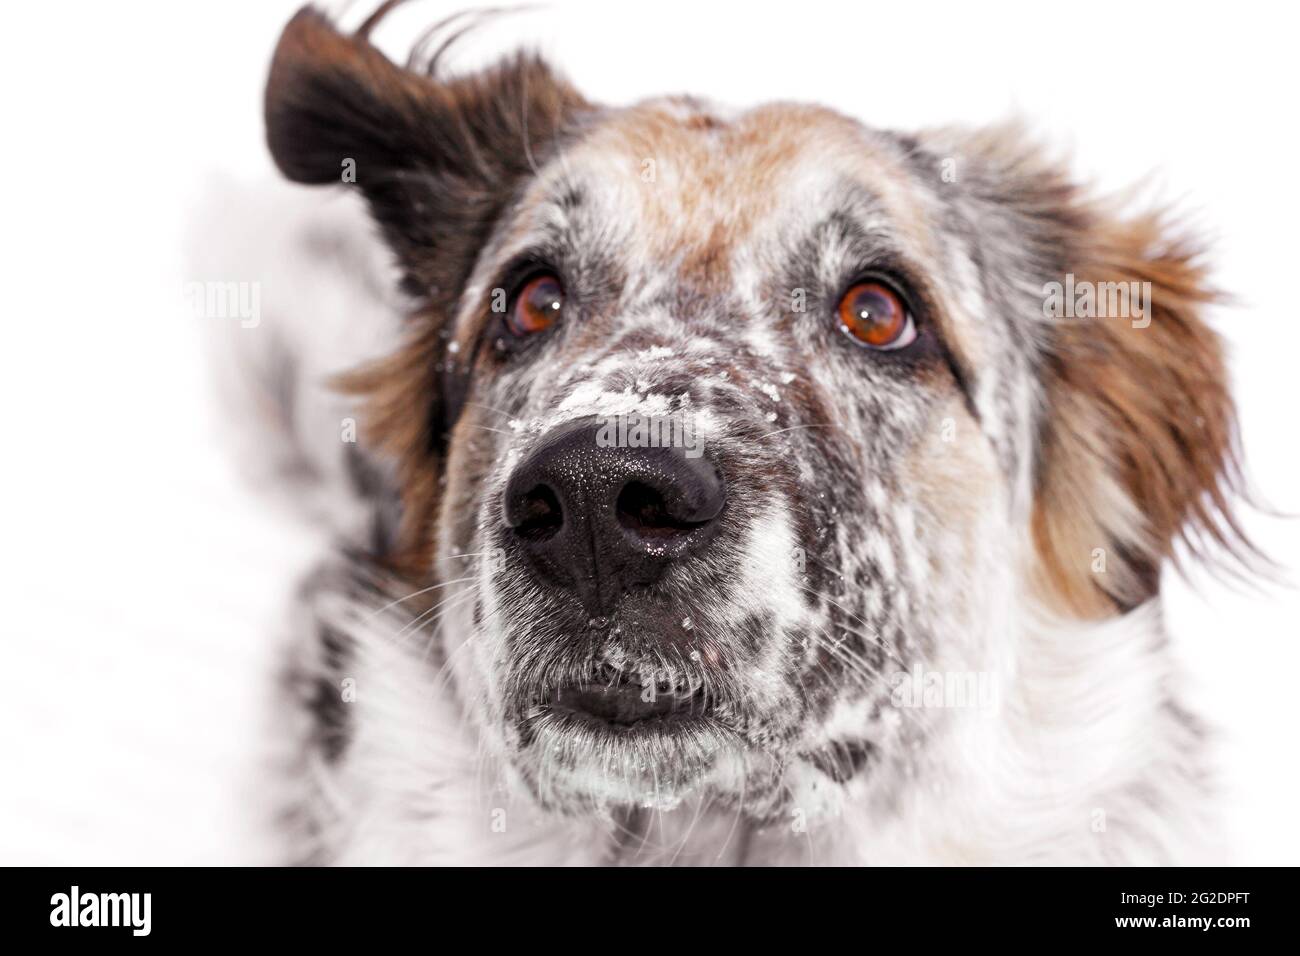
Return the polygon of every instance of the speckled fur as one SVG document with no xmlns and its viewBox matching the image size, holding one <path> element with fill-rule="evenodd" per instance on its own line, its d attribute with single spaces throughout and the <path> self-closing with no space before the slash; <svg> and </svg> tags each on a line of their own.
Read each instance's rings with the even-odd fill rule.
<svg viewBox="0 0 1300 956">
<path fill-rule="evenodd" d="M 529 172 L 509 181 L 458 288 L 421 291 L 419 251 L 392 240 L 396 212 L 377 212 L 416 298 L 412 326 L 390 360 L 353 379 L 366 451 L 383 467 L 339 495 L 374 508 L 374 535 L 350 534 L 307 584 L 288 688 L 302 718 L 287 827 L 295 859 L 351 863 L 1153 863 L 1211 858 L 1215 840 L 1199 730 L 1181 706 L 1162 631 L 1158 595 L 1136 570 L 1160 559 L 1173 529 L 1143 527 L 1136 491 L 1098 435 L 1094 460 L 1071 459 L 1088 497 L 1068 504 L 1093 517 L 1079 541 L 1034 527 L 1045 487 L 1043 443 L 1075 422 L 1060 401 L 1063 333 L 1042 318 L 1042 283 L 1087 268 L 1098 223 L 1119 227 L 1028 146 L 1020 129 L 896 136 L 815 107 L 772 105 L 737 114 L 679 97 L 617 110 L 574 104 L 552 140 L 529 144 Z M 535 584 L 504 531 L 500 497 L 512 469 L 550 428 L 573 419 L 630 413 L 689 416 L 729 486 L 716 541 L 607 619 L 594 621 L 566 596 Z M 539 691 L 613 669 L 631 668 L 705 688 L 717 709 L 701 731 L 612 745 L 550 728 Z M 905 278 L 920 314 L 920 342 L 905 355 L 867 352 L 836 328 L 834 303 L 854 277 L 879 269 Z M 519 257 L 545 259 L 569 290 L 564 324 L 519 354 L 498 350 L 489 300 Z M 997 692 L 988 707 L 899 706 L 899 682 L 912 674 L 976 675 Z M 1112 553 L 1111 580 L 1071 585 L 1041 573 L 1045 547 Z M 403 425 L 445 401 L 442 377 L 466 390 L 446 437 Z M 335 223 L 341 242 L 367 244 L 351 204 Z M 307 459 L 338 457 L 327 441 L 295 434 Z M 285 159 L 283 139 L 276 160 L 296 178 L 319 182 Z M 956 182 L 940 175 L 945 157 L 958 157 Z M 312 36 L 294 49 L 321 49 L 334 39 Z M 299 52 L 279 76 L 305 68 Z M 1215 447 L 1214 481 L 1228 459 Z M 298 29 L 330 30 L 319 17 Z M 346 680 L 356 698 L 335 699 Z"/>
</svg>

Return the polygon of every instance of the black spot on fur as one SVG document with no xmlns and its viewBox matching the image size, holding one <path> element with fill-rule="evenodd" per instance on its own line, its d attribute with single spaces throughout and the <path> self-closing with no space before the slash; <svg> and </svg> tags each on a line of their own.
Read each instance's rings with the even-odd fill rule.
<svg viewBox="0 0 1300 956">
<path fill-rule="evenodd" d="M 314 717 L 314 742 L 328 763 L 337 761 L 345 751 L 350 737 L 350 716 L 342 696 L 341 675 L 345 673 L 350 654 L 346 637 L 328 626 L 321 626 L 319 635 L 322 663 L 325 673 L 314 679 L 308 706 Z"/>
<path fill-rule="evenodd" d="M 819 770 L 836 783 L 844 783 L 856 776 L 867 764 L 876 750 L 871 743 L 864 741 L 836 741 L 827 747 L 807 754 L 806 759 Z"/>
</svg>

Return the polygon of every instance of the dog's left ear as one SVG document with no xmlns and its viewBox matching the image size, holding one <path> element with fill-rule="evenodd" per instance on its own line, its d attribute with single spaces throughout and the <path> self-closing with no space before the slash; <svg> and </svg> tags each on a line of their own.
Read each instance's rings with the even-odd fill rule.
<svg viewBox="0 0 1300 956">
<path fill-rule="evenodd" d="M 967 183 L 992 244 L 1018 248 L 1013 266 L 990 280 L 1007 290 L 1032 284 L 1046 298 L 1027 304 L 1040 386 L 1034 489 L 1033 533 L 1039 589 L 1057 609 L 1076 616 L 1105 617 L 1156 596 L 1161 566 L 1183 541 L 1194 557 L 1220 557 L 1255 568 L 1260 558 L 1240 529 L 1233 512 L 1240 485 L 1236 421 L 1222 341 L 1206 322 L 1205 310 L 1220 297 L 1210 285 L 1201 248 L 1161 213 L 1126 215 L 1122 206 L 1099 201 L 1071 181 L 1063 165 L 1048 161 L 1017 125 L 970 135 L 940 146 L 968 156 L 973 182 Z M 1094 307 L 1050 318 L 1043 314 L 1049 287 L 1090 291 Z M 1108 307 L 1116 300 L 1129 306 L 1116 316 Z"/>
<path fill-rule="evenodd" d="M 1066 250 L 1065 273 L 1100 296 L 1110 289 L 1130 291 L 1129 306 L 1123 315 L 1053 322 L 1045 364 L 1046 407 L 1040 430 L 1034 533 L 1049 587 L 1076 614 L 1109 613 L 1101 595 L 1121 611 L 1157 595 L 1161 565 L 1173 557 L 1181 540 L 1195 556 L 1246 556 L 1251 550 L 1233 514 L 1239 476 L 1236 419 L 1222 342 L 1205 320 L 1205 309 L 1219 298 L 1210 285 L 1200 249 L 1156 212 L 1126 217 L 1101 204 L 1084 202 L 1074 208 L 1075 226 Z"/>
<path fill-rule="evenodd" d="M 283 175 L 301 184 L 353 184 L 362 192 L 407 275 L 407 285 L 416 296 L 448 286 L 459 290 L 483 241 L 519 182 L 548 154 L 566 123 L 587 106 L 583 98 L 535 55 L 521 53 L 479 73 L 446 80 L 392 62 L 368 41 L 370 29 L 393 4 L 385 4 L 357 34 L 343 34 L 314 8 L 304 7 L 286 26 L 276 48 L 266 88 L 264 109 L 268 146 Z"/>
</svg>

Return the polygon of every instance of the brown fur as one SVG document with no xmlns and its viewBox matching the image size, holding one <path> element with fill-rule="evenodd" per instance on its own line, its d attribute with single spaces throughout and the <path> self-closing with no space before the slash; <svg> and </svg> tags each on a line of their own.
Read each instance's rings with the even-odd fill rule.
<svg viewBox="0 0 1300 956">
<path fill-rule="evenodd" d="M 1196 247 L 1174 238 L 1156 213 L 1123 220 L 1100 206 L 1079 209 L 1084 226 L 1076 278 L 1096 282 L 1151 282 L 1150 325 L 1139 329 L 1123 318 L 1065 321 L 1056 326 L 1042 433 L 1034 530 L 1046 582 L 1066 608 L 1086 616 L 1099 616 L 1141 602 L 1157 593 L 1160 562 L 1174 556 L 1175 542 L 1203 535 L 1234 553 L 1248 547 L 1231 513 L 1230 498 L 1236 475 L 1234 447 L 1235 418 L 1220 339 L 1203 320 L 1203 309 L 1218 298 L 1210 287 Z M 1118 482 L 1137 507 L 1142 527 L 1118 528 L 1113 510 L 1101 491 L 1107 476 Z M 1107 572 L 1094 572 L 1092 554 L 1095 547 L 1106 550 Z"/>
<path fill-rule="evenodd" d="M 441 500 L 442 458 L 435 453 L 430 418 L 413 410 L 433 408 L 438 399 L 429 376 L 443 359 L 441 324 L 432 316 L 417 317 L 418 329 L 403 349 L 337 381 L 340 390 L 364 398 L 360 436 L 373 450 L 397 464 L 402 513 L 398 537 L 386 559 L 391 570 L 415 581 L 428 574 L 432 551 L 430 541 Z"/>
</svg>

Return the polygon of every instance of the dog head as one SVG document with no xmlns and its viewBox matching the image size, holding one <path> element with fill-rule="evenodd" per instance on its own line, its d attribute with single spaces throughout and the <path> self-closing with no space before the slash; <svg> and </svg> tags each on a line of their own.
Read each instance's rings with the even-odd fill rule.
<svg viewBox="0 0 1300 956">
<path fill-rule="evenodd" d="M 387 60 L 361 32 L 346 36 L 308 9 L 288 25 L 276 54 L 265 100 L 269 142 L 280 170 L 299 183 L 347 183 L 364 195 L 418 302 L 404 349 L 352 378 L 369 402 L 363 437 L 398 467 L 403 529 L 384 558 L 419 586 L 442 584 L 441 634 L 461 701 L 486 741 L 544 805 L 571 813 L 618 805 L 672 806 L 692 793 L 738 803 L 763 818 L 796 801 L 833 801 L 859 780 L 905 771 L 955 716 L 900 705 L 901 676 L 922 671 L 1013 676 L 1017 621 L 1029 606 L 1084 619 L 1122 613 L 1156 594 L 1159 567 L 1188 526 L 1227 542 L 1233 423 L 1219 343 L 1198 313 L 1211 296 L 1193 250 L 1154 216 L 1127 218 L 1084 195 L 1015 128 L 899 136 L 812 106 L 772 105 L 732 114 L 683 97 L 615 109 L 592 104 L 533 56 L 450 80 Z"/>
</svg>

